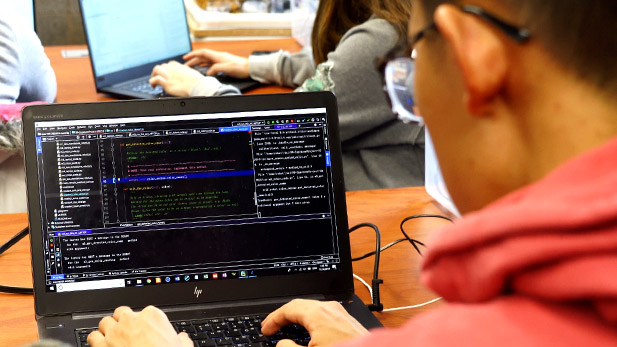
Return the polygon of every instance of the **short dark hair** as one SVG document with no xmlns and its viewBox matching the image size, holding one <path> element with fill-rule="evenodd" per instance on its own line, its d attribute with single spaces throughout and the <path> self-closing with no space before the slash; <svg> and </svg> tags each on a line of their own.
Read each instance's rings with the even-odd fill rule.
<svg viewBox="0 0 617 347">
<path fill-rule="evenodd" d="M 506 20 L 520 26 L 529 29 L 533 36 L 565 67 L 573 71 L 581 78 L 599 87 L 612 93 L 617 92 L 617 0 L 503 0 L 498 3 L 509 10 L 514 15 Z M 456 4 L 462 2 L 454 0 L 421 0 L 426 16 L 431 16 L 439 5 L 445 3 L 451 3 Z"/>
</svg>

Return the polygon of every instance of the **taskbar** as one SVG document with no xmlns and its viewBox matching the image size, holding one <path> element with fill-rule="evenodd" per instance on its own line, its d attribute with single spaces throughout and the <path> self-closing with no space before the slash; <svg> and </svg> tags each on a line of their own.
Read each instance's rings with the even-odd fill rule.
<svg viewBox="0 0 617 347">
<path fill-rule="evenodd" d="M 267 276 L 282 275 L 294 273 L 304 273 L 330 271 L 335 271 L 339 269 L 339 260 L 321 264 L 293 266 L 274 268 L 221 271 L 213 272 L 203 272 L 163 274 L 153 274 L 110 279 L 78 281 L 70 281 L 59 283 L 48 283 L 46 286 L 46 292 L 57 292 L 59 293 L 66 292 L 132 287 L 142 287 L 146 286 L 208 281 L 214 281 L 234 279 L 247 279 Z"/>
</svg>

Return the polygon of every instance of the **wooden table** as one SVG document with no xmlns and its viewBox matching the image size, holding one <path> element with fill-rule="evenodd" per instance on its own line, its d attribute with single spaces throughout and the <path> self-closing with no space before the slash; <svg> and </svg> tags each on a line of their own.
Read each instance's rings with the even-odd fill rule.
<svg viewBox="0 0 617 347">
<path fill-rule="evenodd" d="M 62 58 L 62 50 L 86 49 L 87 46 L 79 46 L 55 46 L 45 47 L 45 51 L 56 74 L 58 88 L 57 101 L 62 103 L 73 102 L 85 102 L 113 100 L 110 96 L 96 92 L 90 61 L 89 57 L 73 58 Z M 292 38 L 283 39 L 240 41 L 198 42 L 193 43 L 193 49 L 208 48 L 228 52 L 242 56 L 248 56 L 251 52 L 259 50 L 276 50 L 281 49 L 293 52 L 299 51 L 302 47 Z M 291 91 L 292 89 L 274 86 L 266 86 L 248 92 L 247 94 L 260 93 L 278 93 Z"/>
<path fill-rule="evenodd" d="M 402 237 L 399 227 L 400 221 L 407 216 L 424 213 L 441 213 L 432 200 L 425 192 L 423 187 L 348 192 L 347 196 L 350 227 L 362 222 L 369 222 L 377 225 L 381 231 L 383 245 Z M 436 297 L 420 284 L 418 267 L 420 257 L 409 243 L 400 243 L 382 253 L 379 273 L 384 282 L 381 287 L 381 299 L 386 309 L 426 302 Z M 37 334 L 32 296 L 22 295 L 0 294 L 0 346 L 18 346 L 37 339 Z M 5 285 L 28 286 L 32 285 L 28 237 L 27 237 L 0 257 L 0 283 Z M 447 224 L 445 220 L 425 218 L 407 222 L 405 226 L 410 236 L 424 242 L 432 231 Z M 27 225 L 27 214 L 0 214 L 0 243 L 3 243 Z M 372 229 L 358 229 L 351 234 L 352 256 L 356 257 L 374 250 L 375 246 L 375 235 Z M 388 327 L 397 327 L 416 314 L 433 308 L 442 303 L 438 302 L 421 308 L 375 314 Z M 354 272 L 370 283 L 373 269 L 373 257 L 354 263 Z M 366 304 L 371 302 L 367 289 L 355 280 L 356 292 Z"/>
</svg>

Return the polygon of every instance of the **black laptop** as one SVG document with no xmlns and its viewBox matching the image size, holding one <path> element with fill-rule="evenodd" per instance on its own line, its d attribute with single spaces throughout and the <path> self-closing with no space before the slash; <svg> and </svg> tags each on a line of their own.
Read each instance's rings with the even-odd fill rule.
<svg viewBox="0 0 617 347">
<path fill-rule="evenodd" d="M 182 56 L 191 51 L 192 47 L 183 0 L 79 0 L 82 18 L 97 92 L 107 93 L 122 98 L 155 98 L 166 96 L 161 86 L 152 88 L 148 82 L 153 66 L 173 60 L 184 63 Z M 236 79 L 225 75 L 217 77 L 222 83 L 234 85 L 242 91 L 246 91 L 260 85 L 257 81 L 250 79 Z M 204 74 L 206 70 L 199 69 Z"/>
<path fill-rule="evenodd" d="M 293 297 L 340 301 L 366 328 L 380 325 L 354 293 L 336 102 L 331 92 L 129 101 L 29 106 L 23 112 L 23 123 L 36 316 L 40 338 L 53 338 L 72 343 L 82 341 L 103 316 L 110 315 L 118 305 L 139 309 L 152 304 L 164 309 L 179 331 L 188 331 L 199 346 L 227 345 L 231 343 L 268 345 L 273 342 L 259 333 L 260 319 Z M 306 334 L 297 341 L 309 342 Z"/>
</svg>

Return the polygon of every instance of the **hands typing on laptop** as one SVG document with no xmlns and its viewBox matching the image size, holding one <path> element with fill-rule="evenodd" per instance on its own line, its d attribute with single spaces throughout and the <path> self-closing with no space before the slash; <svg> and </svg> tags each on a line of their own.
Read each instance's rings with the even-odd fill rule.
<svg viewBox="0 0 617 347">
<path fill-rule="evenodd" d="M 325 302 L 295 299 L 269 315 L 259 315 L 221 318 L 190 321 L 170 322 L 164 312 L 152 306 L 147 307 L 140 312 L 135 312 L 127 307 L 118 307 L 112 316 L 105 317 L 100 322 L 98 330 L 92 331 L 88 336 L 86 330 L 80 339 L 84 346 L 98 347 L 119 345 L 128 346 L 150 346 L 157 345 L 180 346 L 231 346 L 264 347 L 275 346 L 281 340 L 283 346 L 307 345 L 311 340 L 313 346 L 325 346 L 369 333 L 360 323 L 348 314 L 344 308 L 336 302 Z M 307 327 L 308 331 L 301 326 Z"/>
</svg>

